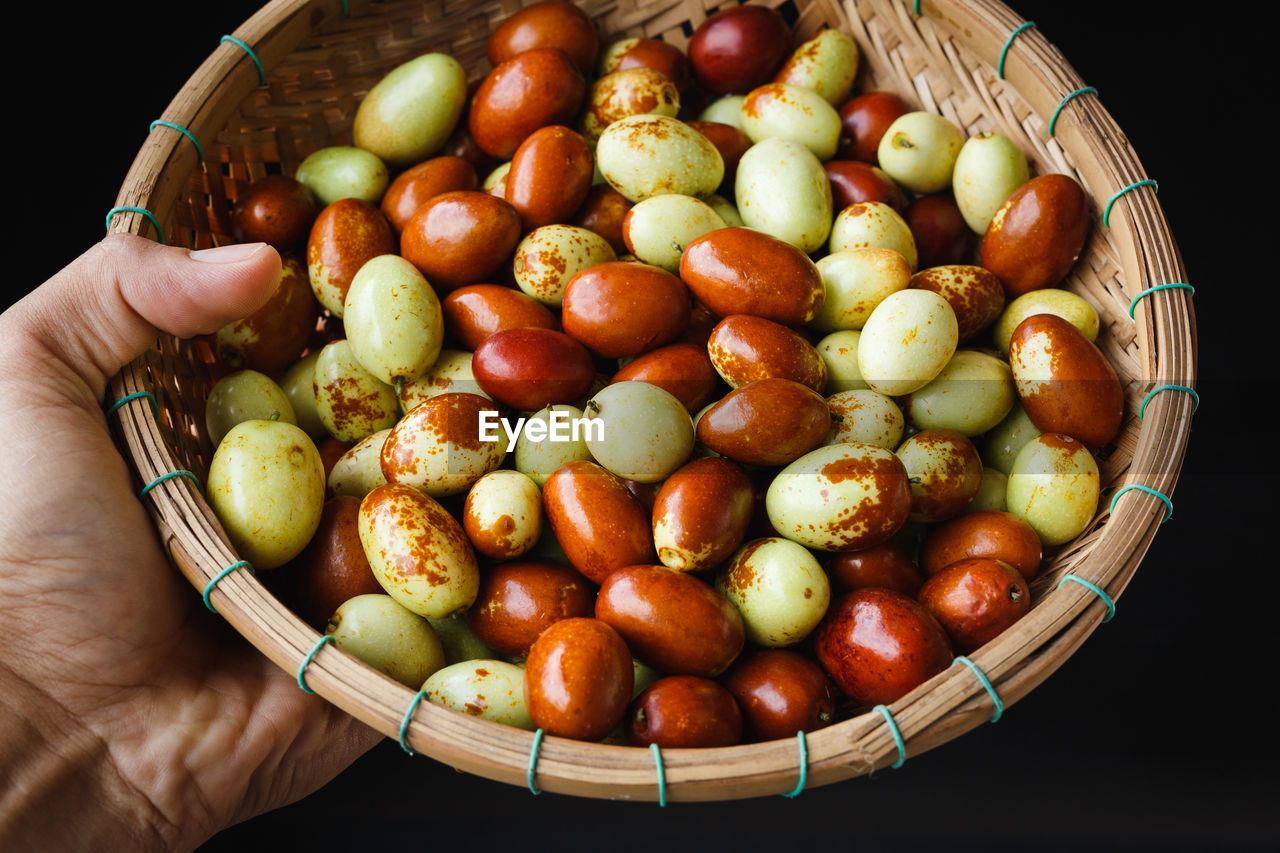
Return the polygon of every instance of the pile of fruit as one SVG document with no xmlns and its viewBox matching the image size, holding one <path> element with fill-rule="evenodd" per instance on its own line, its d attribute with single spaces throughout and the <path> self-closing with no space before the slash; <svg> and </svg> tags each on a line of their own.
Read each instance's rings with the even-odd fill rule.
<svg viewBox="0 0 1280 853">
<path fill-rule="evenodd" d="M 318 150 L 290 176 L 264 177 L 242 192 L 232 216 L 239 239 L 268 241 L 286 256 L 276 296 L 256 314 L 222 329 L 211 342 L 222 366 L 205 408 L 213 456 L 207 498 L 234 544 L 302 618 L 333 635 L 336 645 L 432 700 L 479 717 L 572 738 L 668 747 L 725 746 L 825 727 L 842 711 L 893 701 L 993 638 L 1028 612 L 1043 549 L 1074 539 L 1094 518 L 1101 483 L 1094 455 L 1116 437 L 1124 413 L 1120 381 L 1094 343 L 1100 318 L 1088 302 L 1058 286 L 1076 262 L 1089 228 L 1084 191 L 1068 175 L 1031 176 L 1023 152 L 998 132 L 967 136 L 949 121 L 882 91 L 852 95 L 860 50 L 846 34 L 824 29 L 794 50 L 785 20 L 761 5 L 730 8 L 706 19 L 683 52 L 659 40 L 626 38 L 601 49 L 592 21 L 569 2 L 529 5 L 499 25 L 488 43 L 493 69 L 469 99 L 463 67 L 445 54 L 426 54 L 393 70 L 366 95 L 354 119 L 354 145 Z"/>
</svg>

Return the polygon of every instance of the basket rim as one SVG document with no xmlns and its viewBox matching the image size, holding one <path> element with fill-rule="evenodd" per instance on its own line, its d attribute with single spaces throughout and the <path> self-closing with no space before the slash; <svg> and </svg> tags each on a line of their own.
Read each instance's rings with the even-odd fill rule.
<svg viewBox="0 0 1280 853">
<path fill-rule="evenodd" d="M 1045 595 L 1026 618 L 969 657 L 987 675 L 1006 708 L 1016 703 L 1068 658 L 1101 622 L 1108 610 L 1091 590 L 1070 583 Z M 796 741 L 790 739 L 722 748 L 662 750 L 667 799 L 708 800 L 787 792 L 794 788 L 798 771 Z M 407 742 L 417 751 L 478 775 L 524 786 L 534 734 L 421 702 L 407 730 Z M 537 761 L 537 784 L 544 790 L 596 797 L 658 800 L 653 753 L 646 749 L 582 742 L 548 735 L 542 740 Z M 949 740 L 990 719 L 992 703 L 981 683 L 967 668 L 953 666 L 888 706 L 906 742 L 908 758 Z M 198 590 L 237 559 L 202 493 L 187 481 L 168 481 L 147 506 L 171 560 Z M 321 635 L 298 619 L 252 576 L 236 571 L 217 586 L 218 613 L 285 671 L 295 674 Z M 325 648 L 306 668 L 309 688 L 393 739 L 415 693 L 343 652 Z M 258 86 L 258 70 L 240 47 L 221 43 L 179 91 L 162 116 L 208 141 L 224 125 L 232 110 Z M 1110 217 L 1126 273 L 1123 289 L 1129 297 L 1156 285 L 1187 280 L 1163 210 L 1153 193 L 1129 193 Z M 1123 500 L 1100 526 L 1087 554 L 1075 572 L 1119 599 L 1164 519 L 1165 505 L 1153 496 Z M 1137 313 L 1137 343 L 1145 382 L 1196 386 L 1194 312 L 1187 293 L 1176 290 L 1143 301 Z M 808 734 L 808 785 L 826 784 L 888 766 L 900 757 L 893 734 L 880 713 L 867 712 Z M 1119 189 L 1148 177 L 1119 127 L 1096 98 L 1081 98 L 1058 121 L 1057 138 L 1081 167 L 1094 166 L 1101 184 Z M 1131 470 L 1115 484 L 1137 482 L 1171 496 L 1187 449 L 1192 404 L 1187 395 L 1161 394 L 1152 399 L 1138 430 Z M 115 204 L 149 209 L 168 222 L 192 171 L 199 168 L 194 151 L 179 134 L 151 134 L 142 145 Z M 341 0 L 272 0 L 233 33 L 254 48 L 269 72 L 316 28 L 336 23 L 343 13 Z M 1033 28 L 1023 31 L 1005 59 L 1005 78 L 1044 120 L 1062 97 L 1086 85 L 1046 37 Z M 1009 34 L 1027 22 L 996 0 L 925 0 L 918 8 L 940 31 L 959 39 L 993 69 Z M 126 407 L 118 420 L 127 460 L 143 483 L 178 467 L 159 427 L 143 407 Z M 146 365 L 140 359 L 111 380 L 111 401 L 150 388 Z M 114 217 L 109 233 L 151 234 L 146 216 L 130 212 Z M 368 11 L 369 0 L 352 0 L 351 17 Z M 1104 560 L 1098 549 L 1104 545 L 1122 558 Z M 902 2 L 898 14 L 914 18 L 911 2 Z"/>
</svg>

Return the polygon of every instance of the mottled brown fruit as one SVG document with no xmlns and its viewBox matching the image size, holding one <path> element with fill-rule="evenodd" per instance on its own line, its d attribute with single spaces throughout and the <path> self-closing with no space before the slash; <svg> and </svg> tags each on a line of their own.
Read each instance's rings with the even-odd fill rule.
<svg viewBox="0 0 1280 853">
<path fill-rule="evenodd" d="M 565 618 L 588 617 L 593 614 L 594 592 L 586 578 L 572 568 L 548 561 L 513 561 L 494 566 L 482 580 L 477 599 L 465 616 L 474 633 L 490 647 L 501 654 L 518 657 L 525 656 L 539 635 L 552 624 Z"/>
<path fill-rule="evenodd" d="M 998 560 L 975 558 L 954 563 L 926 581 L 919 594 L 919 601 L 938 621 L 962 653 L 971 653 L 993 639 L 1028 612 L 1031 605 L 1031 597 L 1026 581 L 1018 571 L 1008 564 Z"/>
<path fill-rule="evenodd" d="M 1042 545 L 1033 528 L 1024 519 L 1009 512 L 997 511 L 982 511 L 959 516 L 935 528 L 922 543 L 919 557 L 921 569 L 927 577 L 932 577 L 953 563 L 972 558 L 985 558 L 1003 561 L 1018 570 L 1027 581 L 1033 580 L 1040 568 L 1042 557 Z"/>
<path fill-rule="evenodd" d="M 292 562 L 293 574 L 292 596 L 298 616 L 317 630 L 322 630 L 329 618 L 343 602 L 357 595 L 383 593 L 383 589 L 372 572 L 360 541 L 357 525 L 360 499 L 350 496 L 338 496 L 330 499 L 325 503 L 319 527 L 305 550 Z"/>
<path fill-rule="evenodd" d="M 232 211 L 232 224 L 237 243 L 265 242 L 282 252 L 295 247 L 309 231 L 317 212 L 315 199 L 308 188 L 291 177 L 280 175 L 267 175 L 253 182 L 236 201 Z"/>
<path fill-rule="evenodd" d="M 598 355 L 615 358 L 633 356 L 656 348 L 677 339 L 689 323 L 691 306 L 689 293 L 680 279 L 659 267 L 637 262 L 614 261 L 592 265 L 574 275 L 565 288 L 562 309 L 562 322 L 565 333 L 582 343 Z"/>
<path fill-rule="evenodd" d="M 380 255 L 396 253 L 395 236 L 388 221 L 377 208 L 356 198 L 344 198 L 325 207 L 315 219 L 307 242 L 307 265 L 310 282 L 317 299 L 333 313 L 341 315 L 347 291 L 355 275 L 367 261 Z"/>
<path fill-rule="evenodd" d="M 586 83 L 582 73 L 562 51 L 552 48 L 535 48 L 517 54 L 497 65 L 483 81 L 471 104 L 468 120 L 471 135 L 482 151 L 501 160 L 509 159 L 528 136 L 542 126 L 570 124 L 576 116 L 586 94 Z"/>
<path fill-rule="evenodd" d="M 618 726 L 625 715 L 634 683 L 633 663 L 627 645 L 614 629 L 597 619 L 572 618 L 556 622 L 545 630 L 531 647 L 525 666 L 524 695 L 529 714 L 535 725 L 551 735 L 587 740 L 598 740 Z"/>
<path fill-rule="evenodd" d="M 401 235 L 401 255 L 416 266 L 439 293 L 484 281 L 509 259 L 520 238 L 521 226 L 519 214 L 509 203 L 484 192 L 460 190 L 441 194 L 424 203 L 409 220 Z"/>
<path fill-rule="evenodd" d="M 287 256 L 282 261 L 281 272 L 274 293 L 262 307 L 247 317 L 222 327 L 215 336 L 215 345 L 219 358 L 232 369 L 250 369 L 269 374 L 285 370 L 299 358 L 316 327 L 319 308 L 312 291 L 306 270 L 298 260 Z"/>
<path fill-rule="evenodd" d="M 631 565 L 612 572 L 602 584 L 596 601 L 595 616 L 616 628 L 637 658 L 664 673 L 713 677 L 725 671 L 741 651 L 745 641 L 745 631 L 741 616 L 733 605 L 703 581 L 694 576 L 656 565 Z"/>
<path fill-rule="evenodd" d="M 593 173 L 593 157 L 586 140 L 579 134 L 564 126 L 555 125 L 537 129 L 524 140 L 514 154 L 507 174 L 503 198 L 515 208 L 526 231 L 550 224 L 567 222 L 581 206 L 590 190 Z"/>
<path fill-rule="evenodd" d="M 751 522 L 755 506 L 754 488 L 751 480 L 735 462 L 719 458 L 704 458 L 688 463 L 670 475 L 662 485 L 653 506 L 653 533 L 659 559 L 666 566 L 683 571 L 694 571 L 711 568 L 729 558 L 742 541 Z"/>
<path fill-rule="evenodd" d="M 791 325 L 800 325 L 813 319 L 821 308 L 825 295 L 820 273 L 810 258 L 798 248 L 765 233 L 744 227 L 731 227 L 712 231 L 689 243 L 681 257 L 680 276 L 701 302 L 712 312 L 722 317 L 734 314 L 749 314 Z"/>
<path fill-rule="evenodd" d="M 631 493 L 622 480 L 593 462 L 575 461 L 561 466 L 550 475 L 543 488 L 544 510 L 557 540 L 566 556 L 576 569 L 595 583 L 602 583 L 615 571 L 626 566 L 653 561 L 654 552 L 649 513 Z"/>
<path fill-rule="evenodd" d="M 474 351 L 490 336 L 502 331 L 530 327 L 556 330 L 558 321 L 548 308 L 523 292 L 507 287 L 491 284 L 476 284 L 462 287 L 449 293 L 441 302 L 445 323 L 465 350 Z"/>
<path fill-rule="evenodd" d="M 718 683 L 709 679 L 692 676 L 670 676 L 658 680 L 642 692 L 632 703 L 627 716 L 626 729 L 628 742 L 633 746 L 645 747 L 655 743 L 661 748 L 688 748 L 733 746 L 741 742 L 743 727 L 742 716 L 734 696 Z"/>
<path fill-rule="evenodd" d="M 383 197 L 380 208 L 397 232 L 401 232 L 417 210 L 430 199 L 447 192 L 478 189 L 479 182 L 475 167 L 472 163 L 458 156 L 446 155 L 430 159 L 403 172 L 391 183 Z"/>
<path fill-rule="evenodd" d="M 863 550 L 837 554 L 830 563 L 829 575 L 836 590 L 844 592 L 871 587 L 886 588 L 914 598 L 924 581 L 924 577 L 903 548 L 891 541 Z"/>
<path fill-rule="evenodd" d="M 481 388 L 496 400 L 521 411 L 536 411 L 555 403 L 569 403 L 585 396 L 596 376 L 590 354 L 579 342 L 560 332 L 548 329 L 526 327 L 499 331 L 486 338 L 477 348 L 472 359 L 472 371 Z"/>
<path fill-rule="evenodd" d="M 796 652 L 776 649 L 754 651 L 744 654 L 722 678 L 722 682 L 737 701 L 751 739 L 757 741 L 794 738 L 798 731 L 811 732 L 831 724 L 835 717 L 835 691 L 830 679 L 818 665 Z"/>
<path fill-rule="evenodd" d="M 950 264 L 923 269 L 911 277 L 909 288 L 929 290 L 943 297 L 953 309 L 957 319 L 959 343 L 964 343 L 995 322 L 1004 309 L 1005 299 L 1003 287 L 995 275 L 981 267 L 961 264 Z"/>
<path fill-rule="evenodd" d="M 825 399 L 808 387 L 787 379 L 774 378 L 754 381 L 732 391 L 704 413 L 697 424 L 697 440 L 708 448 L 735 461 L 753 465 L 776 466 L 788 464 L 822 444 L 830 428 L 831 418 Z"/>
<path fill-rule="evenodd" d="M 1034 177 L 1015 191 L 994 214 L 982 241 L 981 265 L 999 277 L 1011 299 L 1035 289 L 1053 286 L 1062 281 L 1078 259 L 1088 233 L 1089 218 L 1086 197 L 1080 185 L 1071 177 L 1059 173 Z"/>
<path fill-rule="evenodd" d="M 792 329 L 770 320 L 749 315 L 739 314 L 726 317 L 713 329 L 707 344 L 708 355 L 718 374 L 732 387 L 736 388 L 756 380 L 772 378 L 788 379 L 822 393 L 827 383 L 827 366 L 811 343 Z"/>
</svg>

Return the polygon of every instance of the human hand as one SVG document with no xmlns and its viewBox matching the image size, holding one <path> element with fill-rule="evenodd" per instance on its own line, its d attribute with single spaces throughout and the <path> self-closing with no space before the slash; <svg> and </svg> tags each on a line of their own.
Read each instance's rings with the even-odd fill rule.
<svg viewBox="0 0 1280 853">
<path fill-rule="evenodd" d="M 0 849 L 190 849 L 223 827 L 300 798 L 327 781 L 380 739 L 377 733 L 316 696 L 312 696 L 200 606 L 200 598 L 167 562 L 123 460 L 111 442 L 101 405 L 108 379 L 154 343 L 158 329 L 183 337 L 209 332 L 251 313 L 269 298 L 280 271 L 279 256 L 266 244 L 236 245 L 201 254 L 121 234 L 109 237 L 0 316 L 0 622 L 7 638 L 0 668 Z"/>
</svg>

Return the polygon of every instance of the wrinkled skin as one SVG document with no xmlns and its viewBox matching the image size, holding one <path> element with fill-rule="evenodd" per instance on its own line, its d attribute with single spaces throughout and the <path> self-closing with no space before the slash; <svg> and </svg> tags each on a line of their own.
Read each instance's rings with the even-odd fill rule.
<svg viewBox="0 0 1280 853">
<path fill-rule="evenodd" d="M 0 849 L 190 849 L 222 827 L 292 801 L 319 787 L 377 741 L 377 734 L 297 684 L 202 607 L 198 593 L 168 564 L 134 483 L 107 430 L 102 404 L 109 376 L 153 344 L 157 326 L 182 336 L 206 333 L 252 312 L 267 299 L 280 269 L 277 253 L 262 244 L 239 247 L 241 253 L 193 260 L 185 249 L 165 248 L 140 238 L 113 235 L 0 317 L 0 356 L 7 368 L 0 380 L 0 491 L 0 620 L 7 628 L 0 676 L 0 774 L 15 781 L 0 792 Z"/>
</svg>

